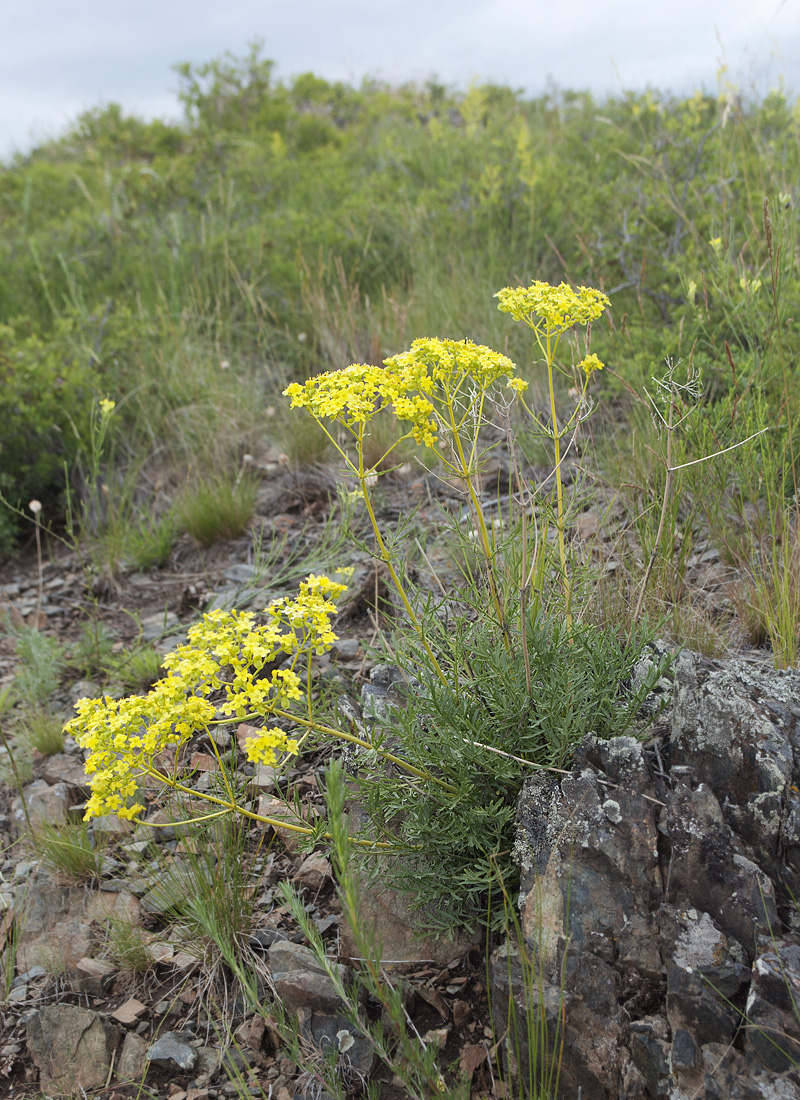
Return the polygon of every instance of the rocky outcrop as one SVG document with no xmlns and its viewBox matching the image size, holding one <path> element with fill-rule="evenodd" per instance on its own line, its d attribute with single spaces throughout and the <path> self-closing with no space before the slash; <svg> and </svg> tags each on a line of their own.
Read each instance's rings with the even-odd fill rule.
<svg viewBox="0 0 800 1100">
<path fill-rule="evenodd" d="M 577 751 L 571 774 L 559 780 L 537 775 L 527 781 L 519 802 L 516 853 L 521 867 L 520 942 L 495 953 L 492 963 L 496 1024 L 517 1038 L 508 1047 L 522 1074 L 545 1045 L 560 1064 L 560 1094 L 592 1100 L 647 1097 L 702 1098 L 800 1097 L 800 947 L 794 931 L 800 923 L 794 900 L 800 893 L 800 671 L 759 670 L 740 661 L 720 665 L 685 652 L 675 662 L 672 704 L 648 743 L 627 737 L 605 742 L 590 738 Z"/>
</svg>

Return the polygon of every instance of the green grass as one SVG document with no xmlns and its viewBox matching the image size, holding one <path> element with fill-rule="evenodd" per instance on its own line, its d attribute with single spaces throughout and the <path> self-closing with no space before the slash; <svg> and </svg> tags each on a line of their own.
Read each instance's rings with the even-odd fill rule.
<svg viewBox="0 0 800 1100">
<path fill-rule="evenodd" d="M 63 721 L 42 707 L 25 708 L 18 718 L 16 725 L 17 737 L 21 738 L 28 746 L 43 755 L 53 755 L 64 751 L 64 742 Z"/>
<path fill-rule="evenodd" d="M 186 119 L 178 126 L 126 117 L 114 106 L 88 111 L 62 137 L 0 168 L 0 204 L 5 224 L 0 256 L 0 361 L 11 373 L 0 399 L 6 437 L 27 440 L 0 453 L 0 490 L 24 507 L 34 494 L 48 506 L 60 479 L 85 449 L 91 410 L 101 395 L 117 400 L 119 468 L 155 457 L 176 472 L 200 461 L 232 464 L 260 438 L 264 410 L 290 378 L 398 352 L 418 335 L 467 336 L 505 351 L 526 367 L 530 357 L 522 334 L 509 331 L 491 297 L 500 286 L 538 278 L 613 288 L 611 317 L 594 331 L 594 350 L 628 381 L 638 386 L 665 354 L 691 354 L 713 387 L 725 385 L 726 340 L 740 376 L 763 369 L 773 389 L 784 376 L 777 357 L 749 336 L 766 328 L 788 364 L 797 348 L 796 326 L 771 325 L 769 251 L 762 227 L 764 196 L 770 199 L 775 240 L 793 221 L 792 181 L 798 176 L 798 121 L 792 100 L 776 91 L 760 101 L 744 92 L 733 102 L 706 93 L 683 98 L 659 91 L 606 97 L 565 91 L 530 97 L 500 86 L 474 86 L 464 93 L 433 85 L 351 87 L 306 75 L 283 83 L 258 54 L 180 69 Z M 799 277 L 784 246 L 782 280 L 784 323 Z M 170 538 L 165 530 L 141 560 L 162 558 Z"/>
<path fill-rule="evenodd" d="M 84 821 L 57 826 L 40 824 L 31 832 L 31 843 L 40 862 L 58 878 L 68 883 L 90 883 L 102 877 L 105 844 L 95 839 Z"/>
<path fill-rule="evenodd" d="M 66 660 L 64 648 L 57 638 L 26 625 L 12 626 L 6 624 L 6 630 L 13 638 L 19 663 L 15 673 L 13 692 L 15 699 L 27 706 L 48 703 L 57 690 Z"/>
<path fill-rule="evenodd" d="M 207 546 L 220 539 L 232 539 L 238 537 L 245 531 L 254 511 L 259 483 L 252 476 L 246 475 L 234 478 L 220 474 L 215 476 L 205 477 L 187 486 L 178 506 L 179 521 L 184 530 L 202 546 Z"/>
</svg>

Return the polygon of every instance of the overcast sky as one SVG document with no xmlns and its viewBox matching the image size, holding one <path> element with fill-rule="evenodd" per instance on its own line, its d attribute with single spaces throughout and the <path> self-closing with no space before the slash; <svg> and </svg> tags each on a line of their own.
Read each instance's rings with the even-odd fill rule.
<svg viewBox="0 0 800 1100">
<path fill-rule="evenodd" d="M 364 75 L 390 80 L 425 80 L 432 76 L 463 87 L 471 80 L 488 80 L 540 92 L 549 78 L 562 88 L 588 88 L 600 94 L 649 86 L 684 92 L 699 86 L 714 89 L 720 61 L 728 62 L 729 74 L 742 86 L 757 81 L 762 90 L 783 79 L 790 90 L 800 89 L 800 0 L 537 0 L 192 0 L 0 0 L 0 158 L 30 147 L 34 140 L 56 135 L 84 109 L 110 102 L 120 102 L 126 110 L 150 117 L 177 118 L 175 62 L 206 62 L 227 50 L 241 56 L 255 37 L 264 40 L 264 55 L 275 60 L 279 77 L 310 71 L 325 77 L 358 83 Z"/>
</svg>

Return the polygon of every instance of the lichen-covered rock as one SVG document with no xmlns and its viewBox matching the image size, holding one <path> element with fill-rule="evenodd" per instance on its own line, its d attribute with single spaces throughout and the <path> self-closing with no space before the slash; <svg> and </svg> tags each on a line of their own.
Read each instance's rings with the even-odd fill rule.
<svg viewBox="0 0 800 1100">
<path fill-rule="evenodd" d="M 800 749 L 800 670 L 759 670 L 740 660 L 721 665 L 684 651 L 675 663 L 675 684 L 671 734 L 673 762 L 691 768 L 694 784 L 707 783 L 720 802 L 724 818 L 745 848 L 743 852 L 775 882 L 782 902 L 789 903 L 791 896 L 800 898 L 800 808 L 796 779 Z"/>
<path fill-rule="evenodd" d="M 596 1100 L 692 1097 L 696 1100 L 800 1100 L 800 944 L 792 929 L 800 925 L 791 897 L 800 897 L 800 671 L 758 670 L 739 661 L 721 665 L 684 652 L 676 663 L 672 706 L 652 748 L 628 737 L 604 743 L 589 737 L 575 754 L 572 773 L 558 780 L 537 775 L 527 781 L 519 801 L 515 854 L 521 869 L 520 916 L 524 948 L 533 965 L 525 978 L 514 945 L 506 945 L 492 957 L 491 979 L 497 1030 L 524 1037 L 507 1055 L 512 1071 L 525 1076 L 526 1065 L 513 1065 L 517 1054 L 526 1061 L 526 1020 L 546 1029 L 553 1057 L 560 1057 L 560 1095 Z"/>
</svg>

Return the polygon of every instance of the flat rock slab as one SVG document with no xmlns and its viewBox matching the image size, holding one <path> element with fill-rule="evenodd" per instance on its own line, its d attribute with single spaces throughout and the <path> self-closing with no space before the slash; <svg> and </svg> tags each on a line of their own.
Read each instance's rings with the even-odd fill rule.
<svg viewBox="0 0 800 1100">
<path fill-rule="evenodd" d="M 40 1087 L 44 1093 L 74 1095 L 81 1089 L 88 1090 L 105 1085 L 119 1038 L 119 1030 L 100 1014 L 74 1006 L 64 1004 L 45 1007 L 38 1011 L 27 1023 L 27 1049 L 40 1074 Z"/>
</svg>

